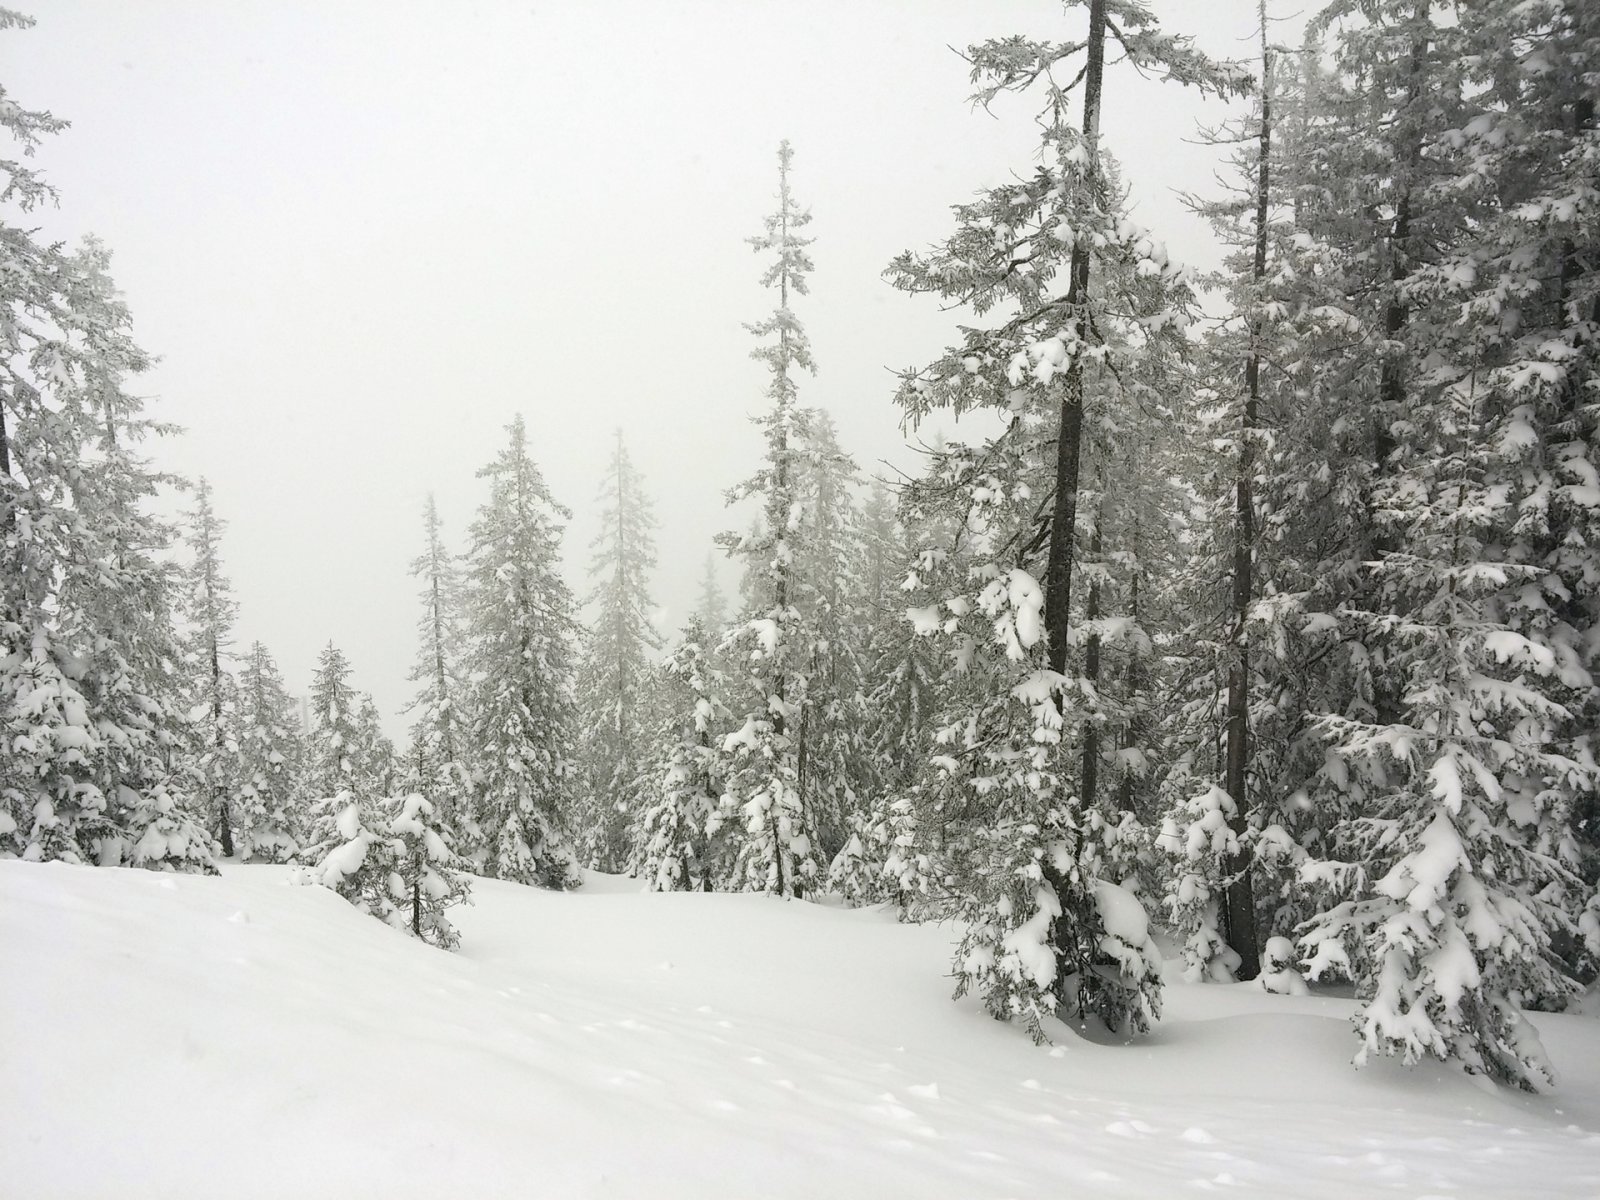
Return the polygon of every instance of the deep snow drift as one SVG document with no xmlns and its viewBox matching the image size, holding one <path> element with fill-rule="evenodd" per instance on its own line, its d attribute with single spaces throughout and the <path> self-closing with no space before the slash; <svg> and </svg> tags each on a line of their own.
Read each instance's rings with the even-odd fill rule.
<svg viewBox="0 0 1600 1200">
<path fill-rule="evenodd" d="M 0 861 L 0 1192 L 15 1197 L 503 1197 L 886 1198 L 1176 1195 L 1582 1197 L 1600 1196 L 1600 1021 L 1591 1016 L 1536 1016 L 1561 1076 L 1557 1093 L 1535 1098 L 1486 1089 L 1450 1069 L 1382 1062 L 1356 1072 L 1348 1000 L 1267 995 L 1252 986 L 1170 985 L 1157 1033 L 1130 1046 L 1103 1044 L 1062 1028 L 1053 1049 L 948 998 L 949 928 L 899 926 L 890 914 L 727 895 L 640 894 L 635 882 L 600 876 L 566 896 L 477 880 L 474 907 L 457 910 L 464 946 L 453 956 L 407 939 L 319 888 L 291 885 L 286 868 L 228 867 L 220 879 Z"/>
</svg>

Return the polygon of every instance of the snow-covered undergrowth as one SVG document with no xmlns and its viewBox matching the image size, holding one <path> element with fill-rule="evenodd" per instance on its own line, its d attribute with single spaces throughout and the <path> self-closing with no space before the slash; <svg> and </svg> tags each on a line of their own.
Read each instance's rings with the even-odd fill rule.
<svg viewBox="0 0 1600 1200">
<path fill-rule="evenodd" d="M 1352 1002 L 1329 996 L 1272 996 L 1251 985 L 1181 985 L 1169 962 L 1165 1016 L 1154 1034 L 1130 1046 L 1101 1044 L 1055 1025 L 1049 1048 L 949 997 L 950 928 L 900 926 L 884 911 L 853 911 L 746 895 L 640 894 L 635 882 L 597 875 L 571 895 L 477 880 L 473 908 L 459 909 L 462 951 L 443 954 L 367 917 L 325 889 L 290 885 L 287 867 L 225 867 L 220 878 L 0 861 L 0 1164 L 0 1193 L 20 1197 L 694 1197 L 1164 1197 L 1177 1195 L 1591 1197 L 1600 1194 L 1600 1021 L 1589 1015 L 1535 1018 L 1562 1075 L 1556 1094 L 1536 1097 L 1489 1089 L 1439 1065 L 1350 1067 Z"/>
</svg>

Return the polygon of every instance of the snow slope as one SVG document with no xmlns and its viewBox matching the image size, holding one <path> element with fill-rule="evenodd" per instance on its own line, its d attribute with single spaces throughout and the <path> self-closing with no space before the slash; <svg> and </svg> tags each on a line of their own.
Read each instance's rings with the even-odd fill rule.
<svg viewBox="0 0 1600 1200">
<path fill-rule="evenodd" d="M 1532 1098 L 1489 1090 L 1438 1066 L 1352 1068 L 1348 1000 L 1270 996 L 1248 986 L 1170 986 L 1159 1032 L 1132 1046 L 1103 1044 L 1063 1029 L 1057 1046 L 1041 1048 L 948 995 L 949 929 L 899 926 L 890 915 L 741 896 L 639 894 L 634 882 L 599 876 L 567 896 L 479 880 L 474 908 L 459 910 L 464 949 L 453 956 L 407 939 L 319 888 L 290 885 L 285 868 L 229 867 L 219 879 L 2 861 L 0 874 L 0 1194 L 25 1200 L 77 1197 L 694 1197 L 895 1198 L 1073 1196 L 1600 1197 L 1600 1020 L 1576 1016 L 1537 1018 L 1563 1077 L 1556 1095 Z"/>
</svg>

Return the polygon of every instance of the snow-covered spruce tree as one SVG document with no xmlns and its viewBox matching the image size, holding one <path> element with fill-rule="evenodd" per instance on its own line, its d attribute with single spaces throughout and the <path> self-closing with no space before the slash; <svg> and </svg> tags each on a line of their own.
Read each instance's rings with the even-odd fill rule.
<svg viewBox="0 0 1600 1200">
<path fill-rule="evenodd" d="M 48 113 L 24 109 L 0 92 L 0 122 L 17 150 L 0 164 L 6 180 L 0 198 L 0 338 L 8 350 L 0 374 L 0 816 L 0 852 L 34 859 L 194 870 L 212 870 L 210 842 L 180 809 L 185 780 L 175 765 L 175 731 L 181 718 L 170 570 L 158 556 L 171 542 L 171 530 L 145 507 L 163 481 L 133 450 L 143 438 L 170 431 L 147 417 L 123 381 L 149 363 L 128 335 L 129 316 L 108 275 L 109 253 L 91 238 L 76 255 L 36 241 L 22 219 L 55 196 L 29 162 L 42 137 L 65 126 Z M 0 31 L 28 27 L 30 19 L 3 10 Z"/>
<path fill-rule="evenodd" d="M 491 877 L 557 888 L 574 886 L 580 878 L 566 832 L 573 787 L 577 716 L 573 694 L 573 640 L 577 632 L 572 594 L 558 573 L 561 535 L 570 514 L 551 497 L 542 475 L 528 453 L 526 428 L 520 415 L 508 426 L 508 446 L 478 474 L 490 482 L 490 495 L 470 528 L 467 567 L 468 669 L 473 681 L 471 755 L 478 787 L 474 815 L 483 836 L 480 867 Z"/>
<path fill-rule="evenodd" d="M 1100 706 L 1095 687 L 1069 668 L 1073 571 L 1088 384 L 1109 389 L 1119 384 L 1109 331 L 1134 344 L 1179 337 L 1181 293 L 1165 253 L 1121 214 L 1102 163 L 1099 133 L 1105 43 L 1110 38 L 1137 67 L 1214 92 L 1241 90 L 1243 75 L 1208 62 L 1183 40 L 1161 33 L 1143 5 L 1115 0 L 1091 0 L 1085 41 L 1053 44 L 1008 37 L 969 50 L 978 103 L 1042 88 L 1040 165 L 1030 177 L 989 190 L 956 210 L 958 231 L 926 255 L 902 254 L 888 270 L 896 287 L 960 300 L 981 316 L 998 308 L 1015 314 L 994 327 L 966 329 L 964 341 L 928 368 L 905 373 L 898 399 L 911 423 L 937 409 L 991 409 L 1005 422 L 1005 431 L 980 447 L 946 446 L 912 494 L 914 506 L 960 514 L 962 548 L 929 547 L 913 576 L 928 602 L 915 614 L 919 628 L 943 640 L 970 702 L 942 713 L 934 787 L 945 819 L 960 829 L 947 854 L 960 879 L 968 931 L 957 954 L 958 993 L 978 990 L 993 1016 L 1022 1018 L 1036 1039 L 1049 1015 L 1096 1016 L 1113 1029 L 1144 1030 L 1159 1012 L 1158 958 L 1137 898 L 1094 872 L 1103 855 L 1088 840 L 1090 818 L 1072 774 L 1085 763 L 1083 727 Z M 1069 125 L 1067 103 L 1081 84 L 1082 128 Z M 1067 65 L 1081 53 L 1087 59 L 1079 72 Z"/>
<path fill-rule="evenodd" d="M 798 233 L 812 218 L 794 199 L 788 182 L 794 154 L 786 140 L 779 147 L 779 206 L 766 220 L 763 234 L 748 240 L 756 251 L 774 255 L 761 283 L 778 291 L 778 303 L 771 316 L 748 327 L 761 343 L 751 354 L 770 370 L 769 410 L 755 419 L 767 445 L 762 466 L 754 475 L 728 492 L 729 504 L 753 497 L 760 499 L 764 522 L 746 538 L 726 533 L 718 541 L 745 561 L 751 609 L 730 631 L 722 646 L 745 677 L 749 705 L 722 746 L 730 757 L 723 803 L 743 824 L 738 886 L 782 896 L 802 896 L 818 873 L 809 825 L 801 798 L 796 735 L 806 703 L 806 648 L 801 636 L 794 563 L 805 514 L 797 489 L 805 417 L 797 402 L 796 373 L 815 370 L 805 330 L 790 307 L 791 293 L 804 296 L 812 264 L 806 249 L 811 240 Z"/>
<path fill-rule="evenodd" d="M 190 714 L 198 788 L 205 800 L 202 810 L 225 856 L 234 857 L 237 793 L 240 784 L 238 748 L 230 736 L 237 700 L 237 685 L 225 662 L 237 609 L 230 584 L 222 570 L 220 544 L 227 524 L 214 513 L 210 483 L 203 477 L 196 483 L 193 509 L 188 518 L 185 538 L 191 559 L 183 579 L 189 667 L 194 706 Z"/>
<path fill-rule="evenodd" d="M 661 642 L 650 621 L 654 605 L 649 593 L 649 576 L 655 566 L 652 507 L 618 429 L 609 467 L 597 495 L 602 530 L 591 544 L 591 590 L 585 602 L 593 608 L 593 620 L 578 678 L 578 693 L 583 732 L 581 750 L 583 796 L 580 852 L 591 867 L 613 873 L 626 867 L 629 855 L 628 830 L 638 811 L 645 754 L 645 732 L 649 725 L 644 692 L 651 673 L 651 658 Z"/>
<path fill-rule="evenodd" d="M 635 848 L 631 872 L 646 881 L 652 890 L 708 890 L 727 883 L 735 862 L 723 829 L 722 797 L 725 762 L 717 746 L 717 735 L 728 724 L 728 714 L 721 697 L 724 680 L 707 653 L 707 632 L 696 614 L 682 632 L 678 646 L 665 658 L 660 670 L 668 681 L 663 702 L 669 714 L 657 742 L 661 749 L 653 770 L 654 784 L 634 830 Z"/>
<path fill-rule="evenodd" d="M 1556 734 L 1570 713 L 1546 693 L 1558 667 L 1550 646 L 1509 628 L 1490 599 L 1513 579 L 1534 582 L 1540 569 L 1486 559 L 1486 537 L 1503 517 L 1505 494 L 1482 470 L 1479 372 L 1471 370 L 1415 419 L 1390 486 L 1378 494 L 1399 546 L 1373 565 L 1381 607 L 1346 611 L 1345 620 L 1380 639 L 1398 700 L 1388 719 L 1325 717 L 1331 774 L 1362 801 L 1357 814 L 1331 831 L 1340 860 L 1307 864 L 1302 876 L 1347 897 L 1314 919 L 1302 936 L 1313 978 L 1332 970 L 1358 980 L 1361 1062 L 1370 1052 L 1399 1053 L 1410 1063 L 1429 1053 L 1532 1091 L 1553 1078 L 1537 1036 L 1518 1010 L 1525 999 L 1559 999 L 1576 990 L 1551 952 L 1550 931 L 1571 924 L 1557 901 L 1577 890 L 1578 881 L 1560 857 L 1560 796 L 1597 785 L 1595 766 L 1562 755 Z"/>
<path fill-rule="evenodd" d="M 309 804 L 308 826 L 298 854 L 303 862 L 316 864 L 335 847 L 348 842 L 354 835 L 345 833 L 339 828 L 345 808 L 371 804 L 378 798 L 366 789 L 368 781 L 361 770 L 360 737 L 357 714 L 360 697 L 350 682 L 351 669 L 345 656 L 330 641 L 321 654 L 312 682 L 310 702 L 310 727 L 305 738 L 304 785 Z M 367 819 L 358 812 L 355 825 L 365 829 Z"/>
<path fill-rule="evenodd" d="M 864 678 L 863 649 L 864 616 L 860 593 L 861 548 L 854 494 L 859 484 L 855 463 L 840 449 L 833 420 L 824 410 L 812 409 L 805 417 L 801 455 L 797 461 L 797 500 L 802 514 L 792 550 L 794 594 L 806 681 L 805 702 L 795 731 L 798 790 L 820 863 L 829 861 L 842 849 L 859 819 L 867 778 L 867 750 L 863 736 Z"/>
<path fill-rule="evenodd" d="M 290 862 L 298 851 L 304 817 L 298 772 L 302 756 L 301 732 L 293 698 L 289 695 L 274 661 L 261 642 L 253 642 L 241 673 L 233 739 L 238 747 L 236 825 L 236 851 L 240 857 L 272 862 Z"/>
<path fill-rule="evenodd" d="M 402 765 L 392 742 L 382 730 L 381 716 L 371 695 L 364 692 L 359 694 L 355 714 L 353 751 L 358 786 L 364 795 L 391 799 L 397 794 Z"/>
<path fill-rule="evenodd" d="M 1508 489 L 1514 521 L 1496 535 L 1498 556 L 1536 569 L 1536 588 L 1510 580 L 1495 604 L 1508 626 L 1551 654 L 1552 670 L 1530 678 L 1570 714 L 1551 728 L 1552 745 L 1579 762 L 1593 762 L 1600 707 L 1595 647 L 1600 647 L 1600 493 L 1595 402 L 1600 395 L 1600 123 L 1592 80 L 1600 65 L 1600 15 L 1591 6 L 1478 0 L 1463 6 L 1460 24 L 1472 65 L 1469 119 L 1444 135 L 1458 188 L 1479 190 L 1493 202 L 1467 253 L 1440 268 L 1453 282 L 1459 357 L 1481 356 L 1489 478 Z M 1586 984 L 1600 971 L 1600 788 L 1569 789 L 1547 782 L 1518 820 L 1535 846 L 1583 872 L 1588 902 L 1579 940 L 1560 928 L 1554 935 L 1569 972 Z M 1585 897 L 1568 893 L 1559 906 L 1568 914 L 1583 906 Z"/>
<path fill-rule="evenodd" d="M 399 870 L 400 843 L 388 835 L 383 818 L 377 806 L 343 790 L 328 803 L 327 847 L 310 869 L 311 880 L 334 891 L 356 907 L 394 926 L 404 927 L 409 916 L 409 907 L 401 907 L 410 898 Z"/>
<path fill-rule="evenodd" d="M 1167 779 L 1161 845 L 1174 857 L 1168 901 L 1185 940 L 1188 978 L 1253 978 L 1260 971 L 1255 888 L 1254 833 L 1264 824 L 1251 755 L 1272 718 L 1255 658 L 1276 644 L 1255 603 L 1258 591 L 1256 478 L 1265 422 L 1271 417 L 1265 366 L 1271 348 L 1269 271 L 1274 244 L 1292 233 L 1280 205 L 1274 207 L 1274 65 L 1265 0 L 1258 3 L 1260 61 L 1255 103 L 1248 117 L 1204 134 L 1212 144 L 1234 146 L 1222 200 L 1188 199 L 1231 250 L 1225 270 L 1210 281 L 1227 290 L 1233 314 L 1208 333 L 1197 374 L 1214 384 L 1205 392 L 1193 442 L 1222 451 L 1189 466 L 1204 501 L 1184 542 L 1188 552 L 1181 656 L 1187 661 L 1178 678 L 1190 694 L 1167 715 L 1176 719 L 1179 748 Z M 1217 730 L 1202 714 L 1216 712 L 1222 696 L 1222 772 L 1213 770 Z"/>
<path fill-rule="evenodd" d="M 434 498 L 430 493 L 424 512 L 424 550 L 411 564 L 410 573 L 421 582 L 417 658 L 408 679 L 419 688 L 406 712 L 414 715 L 407 772 L 412 787 L 428 799 L 439 822 L 468 848 L 479 841 L 471 816 L 472 779 L 466 763 L 469 726 L 463 702 L 467 691 L 460 664 L 464 646 L 461 632 L 462 594 L 454 557 L 446 550 Z"/>
<path fill-rule="evenodd" d="M 460 903 L 470 903 L 470 881 L 461 870 L 461 862 L 451 846 L 449 828 L 439 819 L 435 807 L 422 795 L 412 793 L 400 797 L 389 825 L 394 861 L 390 890 L 406 928 L 417 938 L 447 950 L 459 946 L 459 933 L 445 915 L 445 909 Z"/>
<path fill-rule="evenodd" d="M 721 640 L 728 621 L 728 603 L 716 566 L 716 555 L 710 552 L 707 557 L 701 579 L 694 612 L 712 645 Z"/>
<path fill-rule="evenodd" d="M 892 853 L 910 851 L 910 842 L 895 843 L 909 831 L 910 805 L 907 796 L 924 767 L 933 717 L 938 708 L 936 666 L 931 639 L 920 637 L 906 619 L 906 576 L 916 556 L 913 536 L 898 522 L 890 492 L 881 482 L 873 482 L 861 511 L 858 566 L 852 603 L 859 630 L 860 682 L 864 695 L 858 714 L 859 778 L 856 786 L 860 801 L 848 823 L 848 837 L 829 865 L 829 889 L 852 903 L 873 903 L 899 895 L 899 872 L 887 869 Z"/>
<path fill-rule="evenodd" d="M 1436 21 L 1427 5 L 1376 5 L 1358 22 L 1328 13 L 1335 72 L 1321 82 L 1331 129 L 1344 139 L 1346 187 L 1377 198 L 1382 225 L 1359 256 L 1359 227 L 1333 249 L 1348 199 L 1326 212 L 1306 205 L 1304 246 L 1318 264 L 1367 261 L 1382 270 L 1376 288 L 1323 272 L 1320 282 L 1344 287 L 1339 348 L 1292 365 L 1346 412 L 1370 406 L 1377 424 L 1362 494 L 1369 534 L 1321 631 L 1340 648 L 1351 688 L 1312 713 L 1328 744 L 1302 789 L 1323 819 L 1301 874 L 1328 900 L 1303 931 L 1313 975 L 1336 971 L 1356 979 L 1362 1050 L 1457 1059 L 1470 1070 L 1529 1089 L 1548 1083 L 1551 1070 L 1518 1008 L 1559 1006 L 1574 991 L 1572 946 L 1584 895 L 1571 816 L 1597 793 L 1591 745 L 1592 679 L 1593 479 L 1584 376 L 1567 372 L 1584 358 L 1594 274 L 1563 269 L 1563 255 L 1594 230 L 1592 169 L 1584 206 L 1562 189 L 1570 158 L 1595 157 L 1584 90 L 1545 80 L 1554 62 L 1585 39 L 1556 9 L 1487 5 Z M 1545 178 L 1530 156 L 1555 176 L 1549 209 L 1527 198 Z M 1594 30 L 1568 71 L 1593 60 Z"/>
</svg>

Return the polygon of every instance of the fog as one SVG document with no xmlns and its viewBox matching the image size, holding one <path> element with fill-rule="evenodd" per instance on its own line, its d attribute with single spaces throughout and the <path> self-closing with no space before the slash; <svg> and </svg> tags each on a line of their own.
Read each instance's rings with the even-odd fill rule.
<svg viewBox="0 0 1600 1200">
<path fill-rule="evenodd" d="M 949 229 L 949 206 L 1031 164 L 1032 109 L 1012 101 L 987 114 L 970 108 L 965 65 L 951 48 L 1012 32 L 1071 39 L 1084 19 L 1053 0 L 871 0 L 511 3 L 54 0 L 36 9 L 37 28 L 0 37 L 0 61 L 15 99 L 73 122 L 39 152 L 62 205 L 39 219 L 53 237 L 103 236 L 143 345 L 162 359 L 135 387 L 188 432 L 154 450 L 163 467 L 210 479 L 228 528 L 224 558 L 241 606 L 235 645 L 266 642 L 295 690 L 305 692 L 319 648 L 332 638 L 400 734 L 418 605 L 406 567 L 420 549 L 422 503 L 431 490 L 457 549 L 484 491 L 474 473 L 500 449 L 505 424 L 520 410 L 553 493 L 575 512 L 566 538 L 567 579 L 583 594 L 596 489 L 618 426 L 656 504 L 660 564 L 653 589 L 668 632 L 686 615 L 715 532 L 748 524 L 723 506 L 722 490 L 753 470 L 761 445 L 747 418 L 761 408 L 765 380 L 744 327 L 772 307 L 746 239 L 774 205 L 778 140 L 795 144 L 794 192 L 814 211 L 812 292 L 793 306 L 810 331 L 819 370 L 800 395 L 834 414 L 844 444 L 867 471 L 914 467 L 892 401 L 893 369 L 926 361 L 955 335 L 955 316 L 889 289 L 880 272 L 896 251 L 923 246 Z M 1106 139 L 1125 164 L 1136 217 L 1166 238 L 1174 257 L 1201 268 L 1217 265 L 1218 247 L 1172 193 L 1210 188 L 1216 151 L 1184 141 L 1228 109 L 1120 68 L 1108 71 Z M 1249 56 L 1254 0 L 1203 3 L 1154 2 L 1166 25 L 1217 56 Z"/>
</svg>

